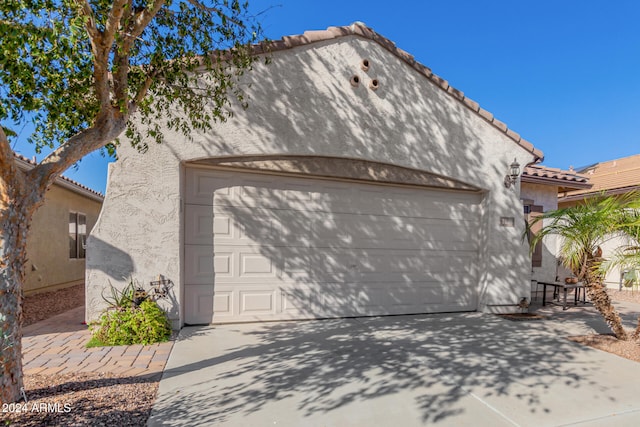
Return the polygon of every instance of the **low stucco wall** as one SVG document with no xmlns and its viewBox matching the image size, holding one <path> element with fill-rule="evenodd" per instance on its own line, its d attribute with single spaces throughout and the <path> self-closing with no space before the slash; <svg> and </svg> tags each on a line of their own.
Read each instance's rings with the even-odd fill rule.
<svg viewBox="0 0 640 427">
<path fill-rule="evenodd" d="M 518 186 L 506 190 L 502 180 L 514 158 L 522 165 L 531 163 L 533 156 L 460 102 L 373 41 L 351 36 L 328 42 L 322 42 L 274 53 L 270 66 L 258 65 L 243 78 L 250 104 L 248 110 L 236 109 L 234 117 L 205 134 L 194 131 L 190 142 L 182 135 L 166 131 L 166 144 L 152 144 L 145 155 L 124 144 L 118 150 L 119 161 L 110 165 L 108 189 L 102 215 L 89 241 L 90 253 L 87 263 L 87 319 L 94 319 L 102 308 L 100 292 L 109 282 L 123 287 L 130 275 L 145 283 L 161 275 L 174 283 L 169 300 L 164 301 L 176 326 L 182 324 L 182 201 L 184 162 L 202 159 L 268 155 L 322 156 L 364 160 L 400 166 L 446 177 L 481 188 L 484 192 L 478 289 L 480 310 L 513 310 L 520 297 L 529 295 L 530 266 L 528 254 L 520 239 L 524 227 Z M 350 77 L 357 72 L 363 83 L 357 87 L 350 86 Z M 377 78 L 381 86 L 375 91 L 369 90 L 367 81 Z M 365 73 L 359 69 L 362 58 L 369 58 L 370 69 Z M 513 227 L 501 225 L 501 217 L 515 218 Z"/>
<path fill-rule="evenodd" d="M 83 283 L 85 278 L 85 259 L 79 258 L 73 259 L 69 257 L 69 212 L 85 213 L 87 222 L 87 233 L 91 230 L 95 224 L 99 215 L 102 203 L 86 197 L 55 184 L 46 192 L 44 204 L 38 209 L 34 215 L 27 242 L 27 255 L 28 261 L 26 265 L 24 291 L 26 295 L 34 293 L 58 289 Z"/>
</svg>

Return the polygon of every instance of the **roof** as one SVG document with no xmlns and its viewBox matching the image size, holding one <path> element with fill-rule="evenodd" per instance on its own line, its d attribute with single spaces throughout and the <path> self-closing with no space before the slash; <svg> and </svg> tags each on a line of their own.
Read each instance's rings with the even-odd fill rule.
<svg viewBox="0 0 640 427">
<path fill-rule="evenodd" d="M 495 118 L 493 114 L 480 107 L 478 103 L 465 96 L 463 92 L 449 85 L 447 81 L 433 73 L 429 68 L 416 61 L 412 55 L 396 46 L 392 41 L 382 36 L 361 22 L 356 22 L 349 26 L 330 27 L 325 30 L 307 31 L 300 35 L 285 36 L 281 39 L 254 46 L 254 53 L 258 54 L 284 50 L 296 47 L 339 38 L 349 36 L 357 36 L 372 40 L 425 76 L 431 82 L 461 103 L 515 142 L 527 151 L 533 154 L 536 162 L 541 161 L 544 157 L 543 152 L 537 149 L 529 142 L 524 139 L 516 132 L 509 128 L 506 124 Z"/>
<path fill-rule="evenodd" d="M 594 164 L 581 169 L 579 172 L 588 177 L 593 186 L 589 189 L 586 189 L 573 191 L 569 191 L 561 195 L 559 201 L 570 201 L 603 194 L 620 194 L 640 189 L 640 154 L 627 157 Z"/>
<path fill-rule="evenodd" d="M 101 202 L 105 199 L 103 194 L 92 189 L 69 178 L 64 176 L 57 177 L 55 183 L 69 190 L 94 200 Z M 35 167 L 37 163 L 17 153 L 14 153 L 18 166 L 24 170 L 29 170 Z"/>
<path fill-rule="evenodd" d="M 529 165 L 524 168 L 521 178 L 521 182 L 526 182 L 539 184 L 556 185 L 559 187 L 558 191 L 567 191 L 577 189 L 588 189 L 592 186 L 588 177 L 583 174 L 579 174 L 572 170 L 567 171 L 555 168 L 552 168 L 541 165 Z"/>
</svg>

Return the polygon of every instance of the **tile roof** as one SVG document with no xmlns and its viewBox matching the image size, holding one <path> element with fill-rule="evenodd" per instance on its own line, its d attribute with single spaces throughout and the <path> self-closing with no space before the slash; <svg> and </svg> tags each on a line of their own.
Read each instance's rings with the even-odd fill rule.
<svg viewBox="0 0 640 427">
<path fill-rule="evenodd" d="M 640 154 L 623 158 L 594 164 L 581 169 L 579 172 L 588 177 L 593 186 L 589 189 L 586 189 L 567 192 L 561 196 L 561 200 L 566 200 L 579 199 L 603 193 L 608 194 L 618 194 L 633 190 L 640 189 Z"/>
<path fill-rule="evenodd" d="M 591 184 L 588 177 L 583 174 L 579 174 L 572 170 L 567 171 L 555 168 L 552 168 L 541 165 L 529 165 L 524 168 L 521 178 L 521 182 L 526 182 L 544 184 L 554 184 L 559 186 L 562 191 L 577 189 L 587 189 L 591 187 Z"/>
<path fill-rule="evenodd" d="M 349 26 L 330 27 L 325 30 L 307 31 L 300 35 L 286 36 L 279 40 L 272 41 L 254 46 L 254 53 L 258 54 L 284 50 L 323 41 L 349 36 L 357 36 L 372 40 L 402 60 L 414 69 L 424 75 L 427 79 L 499 130 L 527 151 L 533 154 L 538 162 L 543 160 L 544 154 L 501 121 L 497 119 L 489 112 L 481 108 L 478 103 L 465 96 L 463 92 L 456 89 L 449 85 L 447 81 L 436 75 L 427 67 L 416 61 L 412 55 L 396 46 L 392 41 L 382 36 L 361 22 L 356 22 Z"/>
<path fill-rule="evenodd" d="M 62 184 L 66 187 L 70 189 L 79 193 L 88 195 L 93 198 L 98 199 L 101 201 L 104 199 L 104 195 L 101 193 L 92 189 L 91 188 L 69 178 L 64 176 L 59 176 L 56 183 Z M 20 154 L 14 152 L 14 156 L 22 163 L 21 166 L 25 169 L 29 170 L 37 165 L 36 162 Z"/>
</svg>

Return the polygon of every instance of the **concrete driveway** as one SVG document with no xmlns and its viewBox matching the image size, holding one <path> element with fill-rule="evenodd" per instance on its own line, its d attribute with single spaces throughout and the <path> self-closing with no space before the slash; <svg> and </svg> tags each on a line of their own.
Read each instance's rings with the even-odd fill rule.
<svg viewBox="0 0 640 427">
<path fill-rule="evenodd" d="M 603 352 L 590 349 L 566 340 L 567 328 L 606 328 L 588 306 L 584 311 L 592 325 L 577 321 L 581 313 L 576 309 L 569 310 L 561 316 L 575 315 L 572 321 L 539 321 L 517 322 L 479 313 L 445 314 L 197 327 L 183 328 L 166 366 L 155 406 L 149 421 L 150 426 L 407 426 L 435 425 L 452 426 L 640 426 L 640 364 Z"/>
</svg>

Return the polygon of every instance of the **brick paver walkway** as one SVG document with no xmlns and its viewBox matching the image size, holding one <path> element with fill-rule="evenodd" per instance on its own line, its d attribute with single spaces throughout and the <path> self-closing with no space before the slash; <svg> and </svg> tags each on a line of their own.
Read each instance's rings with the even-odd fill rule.
<svg viewBox="0 0 640 427">
<path fill-rule="evenodd" d="M 23 368 L 25 374 L 40 374 L 51 375 L 72 372 L 102 372 L 133 376 L 161 374 L 172 348 L 173 341 L 146 346 L 140 345 L 109 347 L 84 348 L 90 337 L 87 326 L 83 324 L 84 314 L 84 307 L 80 307 L 23 328 Z"/>
</svg>

